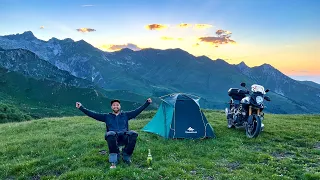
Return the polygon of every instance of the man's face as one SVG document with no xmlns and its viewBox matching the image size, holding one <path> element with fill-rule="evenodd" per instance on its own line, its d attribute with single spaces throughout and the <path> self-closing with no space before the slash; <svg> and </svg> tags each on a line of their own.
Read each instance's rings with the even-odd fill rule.
<svg viewBox="0 0 320 180">
<path fill-rule="evenodd" d="M 119 103 L 118 102 L 114 102 L 111 107 L 113 111 L 113 112 L 118 113 L 120 111 L 121 107 Z"/>
</svg>

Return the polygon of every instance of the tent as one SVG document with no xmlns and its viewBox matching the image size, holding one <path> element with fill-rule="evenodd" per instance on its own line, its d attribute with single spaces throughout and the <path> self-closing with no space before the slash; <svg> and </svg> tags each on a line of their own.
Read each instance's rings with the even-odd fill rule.
<svg viewBox="0 0 320 180">
<path fill-rule="evenodd" d="M 162 100 L 157 112 L 151 121 L 141 130 L 159 135 L 168 139 L 183 138 L 194 139 L 215 137 L 214 130 L 208 122 L 203 112 L 201 111 L 199 103 L 200 98 L 192 95 L 180 93 L 172 94 L 160 97 L 161 101 Z"/>
</svg>

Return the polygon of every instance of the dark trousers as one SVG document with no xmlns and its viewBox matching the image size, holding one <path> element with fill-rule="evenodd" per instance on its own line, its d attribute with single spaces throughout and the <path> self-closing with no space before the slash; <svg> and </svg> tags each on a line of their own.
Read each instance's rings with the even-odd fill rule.
<svg viewBox="0 0 320 180">
<path fill-rule="evenodd" d="M 138 135 L 138 133 L 134 131 L 119 132 L 109 131 L 108 131 L 105 136 L 105 140 L 106 140 L 108 144 L 109 152 L 111 154 L 115 153 L 118 154 L 120 153 L 119 148 L 119 146 L 124 146 L 123 150 L 122 151 L 123 155 L 130 156 L 132 155 L 135 147 Z"/>
</svg>

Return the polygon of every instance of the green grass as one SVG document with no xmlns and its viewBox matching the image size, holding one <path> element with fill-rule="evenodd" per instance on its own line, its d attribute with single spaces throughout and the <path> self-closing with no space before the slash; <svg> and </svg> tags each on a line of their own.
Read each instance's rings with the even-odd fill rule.
<svg viewBox="0 0 320 180">
<path fill-rule="evenodd" d="M 139 132 L 139 137 L 133 157 L 133 164 L 129 167 L 122 163 L 114 170 L 109 170 L 108 156 L 99 154 L 99 150 L 106 150 L 107 146 L 104 137 L 104 124 L 87 117 L 76 117 L 52 118 L 16 123 L 0 124 L 0 179 L 260 179 L 320 179 L 320 116 L 302 115 L 287 116 L 281 115 L 266 115 L 265 123 L 266 129 L 257 139 L 247 139 L 243 130 L 227 129 L 223 112 L 205 111 L 207 117 L 216 132 L 217 138 L 205 140 L 166 140 L 155 135 L 140 131 L 155 113 L 153 112 L 144 112 L 138 120 L 130 122 L 130 128 Z M 153 170 L 148 170 L 145 164 L 149 147 L 153 156 Z"/>
</svg>

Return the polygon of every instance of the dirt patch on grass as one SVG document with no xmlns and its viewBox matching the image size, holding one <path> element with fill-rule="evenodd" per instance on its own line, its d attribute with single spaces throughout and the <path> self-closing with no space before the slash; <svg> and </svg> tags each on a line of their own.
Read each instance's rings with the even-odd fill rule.
<svg viewBox="0 0 320 180">
<path fill-rule="evenodd" d="M 229 163 L 227 166 L 230 170 L 234 170 L 238 168 L 240 166 L 240 162 L 231 162 L 233 163 Z"/>
<path fill-rule="evenodd" d="M 204 176 L 203 179 L 206 180 L 215 180 L 215 177 L 213 176 Z"/>
<path fill-rule="evenodd" d="M 108 154 L 107 153 L 107 151 L 105 150 L 101 150 L 100 149 L 99 154 L 104 155 Z"/>
<path fill-rule="evenodd" d="M 33 180 L 40 180 L 41 178 L 41 176 L 39 175 L 35 175 L 37 176 L 33 176 L 32 179 Z"/>
</svg>

